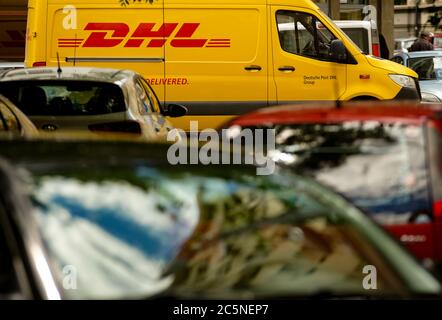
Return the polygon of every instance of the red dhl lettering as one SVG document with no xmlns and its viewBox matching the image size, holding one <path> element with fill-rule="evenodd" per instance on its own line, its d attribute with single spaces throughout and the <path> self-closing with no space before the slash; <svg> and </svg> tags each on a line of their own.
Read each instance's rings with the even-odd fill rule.
<svg viewBox="0 0 442 320">
<path fill-rule="evenodd" d="M 124 23 L 88 23 L 83 30 L 92 32 L 86 39 L 58 38 L 58 47 L 110 48 L 124 44 L 123 48 L 139 48 L 143 46 L 150 48 L 159 48 L 164 47 L 169 40 L 172 47 L 179 48 L 226 48 L 230 47 L 231 43 L 230 39 L 198 39 L 192 38 L 196 31 L 199 27 L 201 23 L 183 23 L 179 28 L 179 23 L 164 23 L 157 27 L 155 23 L 140 23 L 129 38 L 130 30 L 128 25 Z M 175 36 L 171 38 L 172 34 L 177 30 Z"/>
<path fill-rule="evenodd" d="M 189 83 L 188 79 L 186 78 L 150 78 L 152 79 L 147 79 L 147 82 L 151 85 L 188 85 Z"/>
</svg>

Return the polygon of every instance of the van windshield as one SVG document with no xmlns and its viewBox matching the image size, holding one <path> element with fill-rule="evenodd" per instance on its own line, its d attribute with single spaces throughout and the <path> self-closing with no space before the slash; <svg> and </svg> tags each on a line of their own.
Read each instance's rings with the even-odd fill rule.
<svg viewBox="0 0 442 320">
<path fill-rule="evenodd" d="M 341 30 L 341 33 L 339 35 L 344 38 L 351 43 L 352 43 L 355 48 L 359 49 L 360 52 L 363 53 L 365 52 L 361 49 L 361 47 L 356 44 L 351 37 L 347 34 L 339 27 L 336 24 L 332 19 L 322 12 L 320 10 L 321 15 L 321 19 L 322 18 L 335 27 L 340 30 Z"/>
<path fill-rule="evenodd" d="M 370 53 L 368 40 L 368 32 L 366 29 L 362 28 L 344 28 L 346 29 L 342 29 L 350 38 L 364 53 L 364 54 L 368 54 Z"/>
<path fill-rule="evenodd" d="M 71 81 L 49 80 L 40 80 L 36 81 L 13 81 L 1 84 L 0 93 L 9 99 L 27 115 L 32 116 L 40 116 L 44 115 L 63 116 L 96 115 L 126 111 L 124 97 L 121 88 L 114 84 L 89 81 Z"/>
</svg>

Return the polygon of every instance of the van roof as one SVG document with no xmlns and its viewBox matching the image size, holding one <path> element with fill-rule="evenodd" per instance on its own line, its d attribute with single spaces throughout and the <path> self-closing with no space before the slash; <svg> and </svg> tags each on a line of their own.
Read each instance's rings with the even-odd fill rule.
<svg viewBox="0 0 442 320">
<path fill-rule="evenodd" d="M 223 5 L 230 4 L 239 5 L 237 4 L 246 5 L 246 4 L 253 5 L 281 5 L 281 0 L 199 0 L 198 3 L 201 4 L 216 4 Z M 309 0 L 295 0 L 297 1 L 292 1 L 294 6 L 300 7 L 311 8 L 319 8 L 313 1 Z M 49 4 L 57 4 L 61 6 L 64 4 L 71 4 L 73 0 L 46 0 L 48 1 L 37 0 L 38 4 L 44 5 L 45 2 Z M 195 5 L 195 0 L 164 0 L 164 2 L 168 4 L 172 4 Z M 106 0 L 97 0 L 93 2 L 98 5 L 100 2 L 113 3 L 118 4 L 117 0 L 112 1 Z M 75 3 L 83 3 L 85 4 L 89 2 L 88 0 L 80 0 Z M 147 7 L 150 5 L 146 4 L 142 1 L 137 5 L 139 6 L 143 5 Z"/>
</svg>

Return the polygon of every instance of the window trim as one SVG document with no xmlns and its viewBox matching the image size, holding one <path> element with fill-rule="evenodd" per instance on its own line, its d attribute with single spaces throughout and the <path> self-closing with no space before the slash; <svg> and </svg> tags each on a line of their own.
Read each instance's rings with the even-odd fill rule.
<svg viewBox="0 0 442 320">
<path fill-rule="evenodd" d="M 32 214 L 29 199 L 22 195 L 19 183 L 20 178 L 16 170 L 11 166 L 9 162 L 0 157 L 0 186 L 4 190 L 8 190 L 4 193 L 0 194 L 0 220 L 3 226 L 3 230 L 7 232 L 6 237 L 9 237 L 11 252 L 14 258 L 14 266 L 20 291 L 25 299 L 61 299 L 62 297 L 52 270 L 44 270 L 44 265 L 37 269 L 37 261 L 41 262 L 43 261 L 50 265 L 50 261 L 48 260 L 42 240 L 38 232 L 36 221 Z"/>
<path fill-rule="evenodd" d="M 163 112 L 160 101 L 159 100 L 157 96 L 155 91 L 146 80 L 142 77 L 138 77 L 137 81 L 139 81 L 143 89 L 144 85 L 149 89 L 153 96 L 152 98 L 156 101 L 150 101 L 152 102 L 156 102 L 159 110 L 152 113 L 158 114 L 162 114 Z M 151 100 L 149 96 L 149 100 Z"/>
<path fill-rule="evenodd" d="M 23 127 L 16 113 L 10 107 L 7 103 L 0 99 L 0 120 L 2 123 L 5 129 L 4 131 L 11 131 L 9 127 L 2 111 L 2 109 L 7 109 L 11 114 L 14 118 L 17 125 L 18 132 L 23 133 Z M 4 108 L 1 107 L 4 106 Z"/>
</svg>

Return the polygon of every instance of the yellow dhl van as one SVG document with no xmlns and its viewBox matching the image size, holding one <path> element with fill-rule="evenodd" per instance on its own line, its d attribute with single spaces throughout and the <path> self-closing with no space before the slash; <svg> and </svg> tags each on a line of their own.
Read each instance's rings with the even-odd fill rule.
<svg viewBox="0 0 442 320">
<path fill-rule="evenodd" d="M 25 57 L 25 38 L 26 30 L 27 8 L 27 0 L 0 0 L 0 68 L 5 61 L 23 62 Z"/>
<path fill-rule="evenodd" d="M 48 65 L 55 66 L 59 55 L 62 65 L 107 67 L 132 69 L 144 75 L 163 103 L 179 103 L 188 107 L 190 116 L 172 120 L 174 126 L 188 130 L 188 120 L 199 120 L 199 129 L 217 126 L 232 117 L 263 106 L 316 100 L 393 99 L 420 99 L 416 72 L 393 62 L 366 55 L 310 0 L 155 0 L 151 3 L 140 2 L 123 8 L 118 0 L 30 0 L 28 6 L 28 22 L 25 63 L 28 67 Z"/>
</svg>

